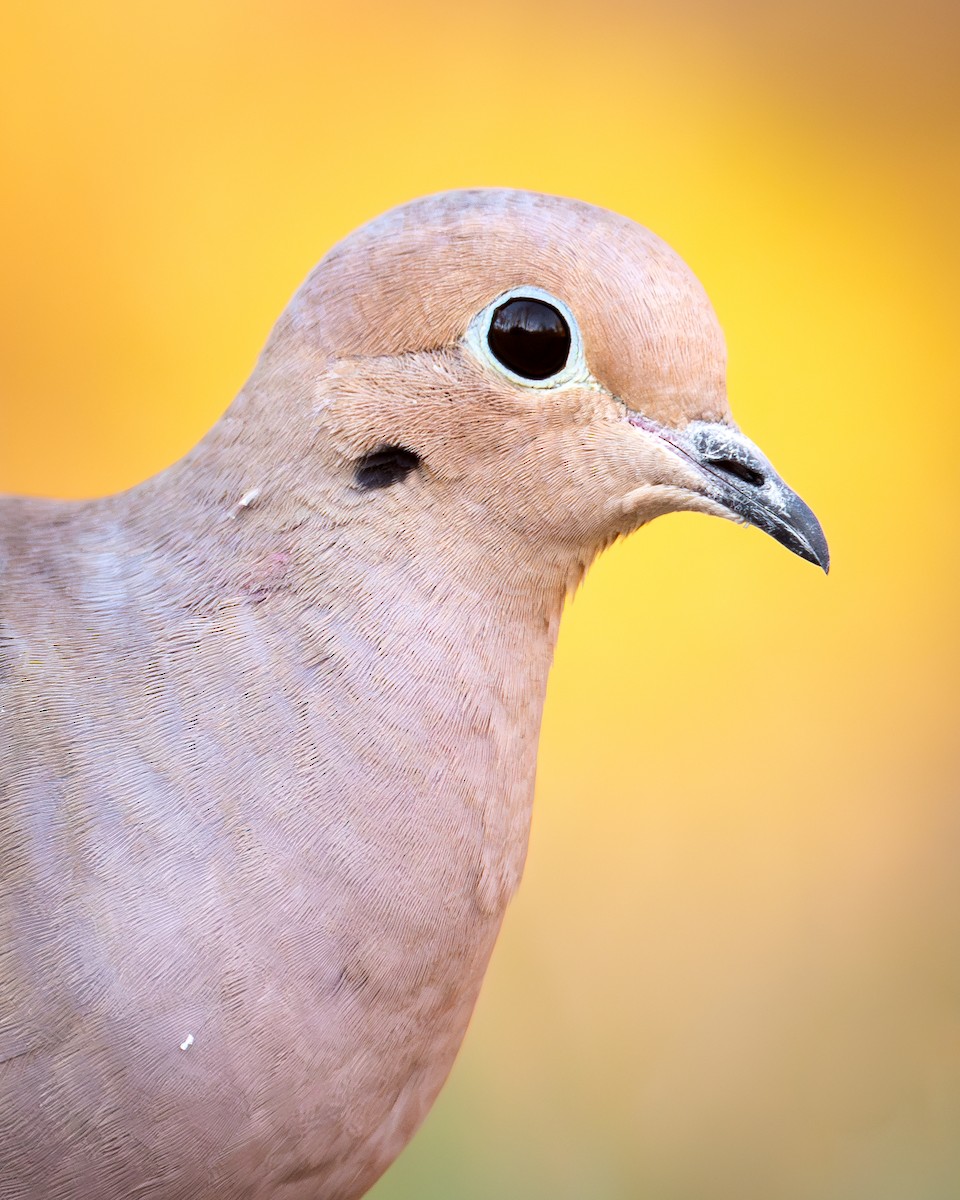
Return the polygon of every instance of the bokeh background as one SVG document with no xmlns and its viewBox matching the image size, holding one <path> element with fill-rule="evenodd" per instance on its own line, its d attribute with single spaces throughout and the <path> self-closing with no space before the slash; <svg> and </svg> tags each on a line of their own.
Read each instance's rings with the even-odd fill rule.
<svg viewBox="0 0 960 1200">
<path fill-rule="evenodd" d="M 450 186 L 508 184 L 573 195 L 628 213 L 673 243 L 705 282 L 729 338 L 731 401 L 739 420 L 822 517 L 835 557 L 829 580 L 757 533 L 696 516 L 667 517 L 606 554 L 566 612 L 545 718 L 531 854 L 463 1052 L 444 1095 L 411 1147 L 373 1192 L 376 1199 L 953 1200 L 960 1195 L 960 797 L 958 793 L 958 604 L 960 9 L 952 0 L 592 1 L 436 3 L 49 2 L 5 6 L 0 39 L 0 398 L 0 489 L 81 497 L 129 486 L 185 453 L 233 398 L 288 295 L 333 241 L 395 202 Z"/>
</svg>

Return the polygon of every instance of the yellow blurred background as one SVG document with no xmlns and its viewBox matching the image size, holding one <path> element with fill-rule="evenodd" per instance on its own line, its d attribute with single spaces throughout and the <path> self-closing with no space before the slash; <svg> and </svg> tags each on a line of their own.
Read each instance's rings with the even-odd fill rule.
<svg viewBox="0 0 960 1200">
<path fill-rule="evenodd" d="M 699 273 L 727 331 L 734 414 L 822 518 L 834 555 L 829 580 L 757 533 L 699 517 L 668 517 L 606 554 L 566 613 L 545 716 L 531 854 L 462 1055 L 440 1101 L 412 1146 L 372 1194 L 379 1200 L 506 1197 L 527 1200 L 953 1200 L 960 1195 L 960 798 L 958 784 L 958 542 L 960 11 L 955 3 L 856 0 L 505 2 L 434 4 L 98 0 L 6 6 L 0 54 L 0 218 L 5 246 L 0 308 L 0 489 L 81 497 L 128 486 L 180 457 L 214 421 L 236 393 L 289 294 L 334 240 L 392 204 L 425 192 L 463 185 L 514 185 L 572 195 L 622 211 L 663 235 Z"/>
</svg>

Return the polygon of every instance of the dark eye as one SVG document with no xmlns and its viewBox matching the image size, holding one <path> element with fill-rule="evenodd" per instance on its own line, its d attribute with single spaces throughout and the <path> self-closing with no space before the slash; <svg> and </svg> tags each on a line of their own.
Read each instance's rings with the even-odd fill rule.
<svg viewBox="0 0 960 1200">
<path fill-rule="evenodd" d="M 571 345 L 571 334 L 564 316 L 553 306 L 539 299 L 516 297 L 507 301 L 493 312 L 487 336 L 489 348 L 499 362 L 517 375 L 531 380 L 543 380 L 557 373 L 566 365 Z"/>
</svg>

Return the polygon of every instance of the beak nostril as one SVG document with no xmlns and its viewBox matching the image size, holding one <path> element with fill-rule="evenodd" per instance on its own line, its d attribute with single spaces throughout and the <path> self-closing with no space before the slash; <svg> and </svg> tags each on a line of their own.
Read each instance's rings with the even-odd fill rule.
<svg viewBox="0 0 960 1200">
<path fill-rule="evenodd" d="M 749 485 L 758 488 L 764 484 L 765 478 L 763 473 L 737 460 L 728 458 L 709 458 L 704 461 L 723 471 L 740 479 Z"/>
<path fill-rule="evenodd" d="M 822 529 L 809 507 L 786 485 L 760 450 L 733 426 L 723 423 L 693 422 L 682 444 L 678 438 L 678 448 L 687 453 L 707 477 L 702 485 L 706 494 L 739 519 L 761 529 L 798 556 L 829 570 L 829 551 Z"/>
</svg>

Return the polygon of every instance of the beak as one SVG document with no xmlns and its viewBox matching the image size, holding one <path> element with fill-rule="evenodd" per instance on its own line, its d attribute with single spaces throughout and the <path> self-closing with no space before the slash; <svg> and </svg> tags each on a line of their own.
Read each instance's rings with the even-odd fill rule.
<svg viewBox="0 0 960 1200">
<path fill-rule="evenodd" d="M 735 428 L 724 424 L 693 422 L 681 431 L 664 427 L 631 411 L 628 420 L 640 428 L 663 439 L 681 456 L 695 465 L 703 479 L 703 494 L 731 512 L 734 517 L 761 529 L 798 556 L 821 567 L 825 573 L 829 571 L 829 549 L 819 521 L 803 500 L 785 484 L 759 449 Z"/>
</svg>

